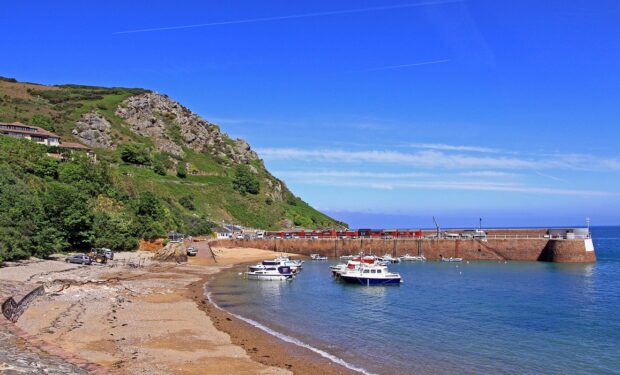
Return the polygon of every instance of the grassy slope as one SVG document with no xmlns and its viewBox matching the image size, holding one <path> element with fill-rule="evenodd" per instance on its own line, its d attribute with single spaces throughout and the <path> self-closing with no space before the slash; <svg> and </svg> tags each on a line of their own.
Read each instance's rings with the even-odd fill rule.
<svg viewBox="0 0 620 375">
<path fill-rule="evenodd" d="M 117 182 L 130 192 L 152 191 L 169 203 L 171 208 L 187 214 L 196 213 L 205 214 L 215 221 L 226 220 L 250 226 L 269 229 L 279 228 L 285 219 L 307 228 L 324 228 L 345 225 L 317 211 L 287 190 L 283 191 L 283 201 L 270 201 L 267 197 L 264 179 L 277 181 L 264 167 L 260 161 L 252 162 L 258 171 L 261 184 L 260 194 L 242 196 L 232 188 L 233 169 L 230 160 L 216 160 L 211 156 L 185 148 L 185 160 L 194 174 L 182 179 L 175 176 L 171 169 L 166 177 L 158 175 L 149 168 L 120 163 L 118 151 L 97 149 L 98 158 L 112 162 L 112 172 Z M 117 106 L 127 97 L 148 91 L 142 89 L 108 88 L 75 85 L 45 86 L 0 80 L 0 121 L 31 123 L 34 115 L 45 115 L 53 120 L 53 130 L 66 141 L 75 141 L 71 135 L 75 122 L 85 113 L 95 110 L 104 115 L 113 126 L 113 138 L 120 143 L 129 142 L 140 143 L 152 148 L 152 140 L 134 134 L 115 113 Z M 196 211 L 190 211 L 177 203 L 182 196 L 194 196 Z M 226 137 L 225 142 L 233 142 Z"/>
</svg>

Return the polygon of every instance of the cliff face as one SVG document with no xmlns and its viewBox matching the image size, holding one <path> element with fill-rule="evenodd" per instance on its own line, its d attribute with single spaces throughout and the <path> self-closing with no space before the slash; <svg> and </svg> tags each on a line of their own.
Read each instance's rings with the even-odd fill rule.
<svg viewBox="0 0 620 375">
<path fill-rule="evenodd" d="M 130 194 L 138 194 L 143 191 L 153 192 L 169 204 L 172 213 L 178 211 L 193 215 L 205 215 L 213 221 L 224 220 L 261 228 L 301 226 L 310 228 L 337 227 L 344 225 L 315 210 L 290 192 L 284 183 L 270 174 L 257 154 L 245 140 L 232 139 L 215 124 L 204 119 L 168 96 L 141 89 L 99 87 L 75 85 L 63 85 L 49 86 L 18 82 L 0 77 L 0 121 L 9 122 L 16 121 L 42 127 L 59 135 L 64 142 L 79 142 L 94 149 L 99 159 L 110 163 L 113 175 L 119 175 L 119 181 Z"/>
<path fill-rule="evenodd" d="M 151 138 L 158 150 L 178 156 L 184 156 L 182 147 L 188 147 L 198 152 L 205 153 L 220 157 L 228 157 L 237 163 L 247 163 L 253 160 L 259 160 L 257 155 L 244 140 L 237 140 L 233 143 L 225 143 L 226 137 L 221 133 L 219 127 L 201 118 L 187 108 L 166 96 L 154 93 L 147 93 L 127 98 L 121 103 L 116 111 L 116 115 L 125 120 L 134 133 Z"/>
</svg>

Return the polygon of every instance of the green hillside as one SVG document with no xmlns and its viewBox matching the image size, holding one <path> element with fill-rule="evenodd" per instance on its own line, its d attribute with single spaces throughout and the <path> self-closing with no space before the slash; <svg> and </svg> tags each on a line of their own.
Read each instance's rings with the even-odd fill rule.
<svg viewBox="0 0 620 375">
<path fill-rule="evenodd" d="M 1 78 L 0 83 L 0 122 L 19 122 L 41 127 L 60 135 L 62 142 L 82 143 L 93 150 L 97 161 L 82 152 L 65 153 L 64 161 L 48 156 L 49 148 L 29 142 L 0 135 L 0 260 L 33 254 L 44 255 L 52 251 L 86 248 L 93 245 L 124 249 L 135 248 L 138 239 L 162 236 L 171 229 L 196 235 L 208 234 L 215 224 L 223 220 L 257 228 L 274 229 L 285 227 L 326 228 L 346 225 L 317 211 L 289 191 L 286 185 L 268 172 L 259 158 L 244 141 L 231 139 L 216 125 L 204 120 L 170 98 L 143 89 L 111 88 L 74 85 L 43 86 Z"/>
</svg>

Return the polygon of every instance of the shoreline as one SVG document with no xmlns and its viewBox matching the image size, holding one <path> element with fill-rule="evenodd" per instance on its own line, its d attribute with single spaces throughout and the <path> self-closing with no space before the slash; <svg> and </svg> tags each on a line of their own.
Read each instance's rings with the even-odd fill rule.
<svg viewBox="0 0 620 375">
<path fill-rule="evenodd" d="M 207 243 L 196 243 L 200 253 L 185 264 L 164 263 L 149 261 L 142 268 L 133 268 L 127 265 L 123 257 L 145 258 L 153 253 L 119 253 L 119 259 L 109 266 L 77 266 L 50 260 L 33 262 L 24 266 L 3 268 L 0 283 L 22 283 L 27 287 L 44 284 L 48 292 L 34 301 L 13 327 L 25 332 L 32 348 L 39 341 L 70 355 L 64 359 L 74 364 L 83 360 L 101 366 L 110 373 L 129 374 L 218 374 L 222 373 L 261 374 L 349 374 L 356 373 L 327 359 L 312 351 L 284 341 L 253 326 L 211 303 L 204 291 L 205 285 L 228 267 L 274 257 L 274 252 L 257 249 L 232 249 L 214 248 L 219 262 L 214 264 L 211 255 L 201 249 Z"/>
<path fill-rule="evenodd" d="M 317 352 L 315 348 L 299 340 L 272 330 L 273 334 L 266 331 L 271 328 L 262 329 L 251 323 L 249 319 L 234 314 L 218 306 L 210 297 L 208 287 L 209 283 L 221 275 L 222 268 L 217 272 L 210 275 L 201 280 L 202 284 L 196 283 L 191 284 L 192 294 L 202 293 L 203 299 L 199 308 L 212 318 L 217 329 L 227 333 L 234 344 L 243 347 L 253 360 L 269 366 L 274 366 L 290 370 L 295 374 L 355 374 L 366 373 L 363 369 L 352 368 L 353 366 L 328 353 L 324 355 Z M 283 337 L 287 337 L 298 342 L 287 342 Z M 238 263 L 231 266 L 238 267 L 247 263 Z M 328 359 L 325 355 L 333 357 Z"/>
</svg>

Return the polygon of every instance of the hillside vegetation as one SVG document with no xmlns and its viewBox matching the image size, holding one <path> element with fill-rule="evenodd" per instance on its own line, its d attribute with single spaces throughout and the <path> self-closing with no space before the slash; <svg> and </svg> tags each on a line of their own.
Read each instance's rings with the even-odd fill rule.
<svg viewBox="0 0 620 375">
<path fill-rule="evenodd" d="M 60 135 L 63 142 L 79 142 L 92 148 L 96 155 L 96 161 L 79 152 L 66 154 L 62 162 L 48 155 L 49 148 L 27 141 L 0 136 L 0 260 L 33 255 L 43 256 L 51 252 L 102 246 L 118 249 L 136 248 L 139 239 L 164 236 L 171 229 L 195 235 L 209 234 L 216 223 L 223 220 L 257 228 L 274 229 L 284 227 L 325 228 L 346 226 L 317 211 L 290 192 L 284 183 L 270 174 L 258 156 L 245 141 L 230 139 L 218 126 L 203 119 L 170 98 L 143 89 L 111 88 L 74 85 L 43 86 L 1 78 L 0 83 L 0 122 L 19 122 L 39 126 Z"/>
</svg>

